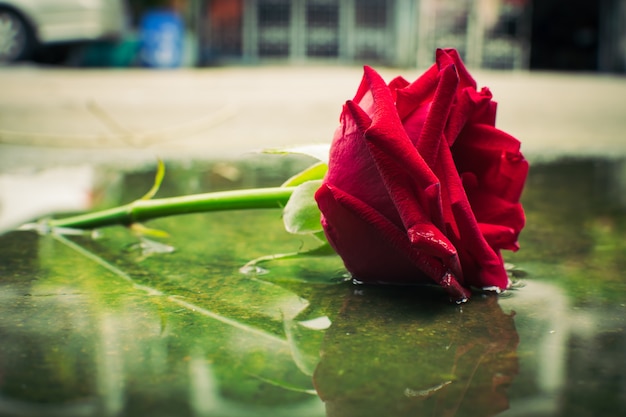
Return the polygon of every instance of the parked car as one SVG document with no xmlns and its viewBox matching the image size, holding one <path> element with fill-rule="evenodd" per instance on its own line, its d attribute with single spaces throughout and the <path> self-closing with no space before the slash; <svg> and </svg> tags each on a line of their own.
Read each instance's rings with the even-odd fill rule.
<svg viewBox="0 0 626 417">
<path fill-rule="evenodd" d="M 95 40 L 119 37 L 126 31 L 128 21 L 125 0 L 0 0 L 0 63 L 4 63 L 28 59 L 40 45 L 46 45 Z"/>
</svg>

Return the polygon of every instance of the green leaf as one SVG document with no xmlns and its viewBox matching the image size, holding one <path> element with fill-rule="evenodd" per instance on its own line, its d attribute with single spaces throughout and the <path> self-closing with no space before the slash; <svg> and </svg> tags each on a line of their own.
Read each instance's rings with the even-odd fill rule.
<svg viewBox="0 0 626 417">
<path fill-rule="evenodd" d="M 321 242 L 329 246 L 330 248 L 330 245 L 324 231 L 322 229 L 321 231 L 313 233 L 312 236 L 313 236 L 319 240 Z"/>
<path fill-rule="evenodd" d="M 294 190 L 283 211 L 283 221 L 286 229 L 289 233 L 298 234 L 309 234 L 319 232 L 323 230 L 320 222 L 320 212 L 314 197 L 315 192 L 318 190 L 322 182 L 321 180 L 314 180 L 305 182 L 297 186 Z"/>
<path fill-rule="evenodd" d="M 157 170 L 155 176 L 154 182 L 151 188 L 144 196 L 139 199 L 141 200 L 148 200 L 152 199 L 159 189 L 161 185 L 165 175 L 165 165 L 161 159 L 158 160 Z"/>
<path fill-rule="evenodd" d="M 322 162 L 328 163 L 329 157 L 330 144 L 326 143 L 324 144 L 316 144 L 297 146 L 285 148 L 274 149 L 270 149 L 264 150 L 265 153 L 274 154 L 300 154 L 310 156 Z"/>
<path fill-rule="evenodd" d="M 325 175 L 328 170 L 328 165 L 324 162 L 320 162 L 315 164 L 295 175 L 290 178 L 281 185 L 284 187 L 297 186 L 305 182 L 315 180 L 319 180 L 323 179 Z"/>
</svg>

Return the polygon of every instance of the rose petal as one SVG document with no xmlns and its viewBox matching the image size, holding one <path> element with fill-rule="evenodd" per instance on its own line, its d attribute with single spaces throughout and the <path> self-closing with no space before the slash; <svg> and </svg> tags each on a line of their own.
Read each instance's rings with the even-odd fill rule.
<svg viewBox="0 0 626 417">
<path fill-rule="evenodd" d="M 353 275 L 355 279 L 367 282 L 416 284 L 421 283 L 436 283 L 442 286 L 454 300 L 463 300 L 468 298 L 469 294 L 439 259 L 428 255 L 413 248 L 405 233 L 390 222 L 386 218 L 363 202 L 328 184 L 324 184 L 317 192 L 315 198 L 323 214 L 322 223 L 329 241 L 342 258 L 346 267 Z"/>
<path fill-rule="evenodd" d="M 457 100 L 452 109 L 445 130 L 445 136 L 449 146 L 452 146 L 461 132 L 468 122 L 495 125 L 495 119 L 496 103 L 491 100 L 492 96 L 488 89 L 483 89 L 480 94 L 471 88 L 467 88 L 457 95 Z"/>
<path fill-rule="evenodd" d="M 472 172 L 477 176 L 479 186 L 509 201 L 518 202 L 524 186 L 528 172 L 528 163 L 520 152 L 520 141 L 496 128 L 487 125 L 477 124 L 466 126 L 452 148 L 455 162 L 459 172 Z"/>
<path fill-rule="evenodd" d="M 409 139 L 395 110 L 392 97 L 383 80 L 373 69 L 366 67 L 366 82 L 361 84 L 360 92 L 363 97 L 368 97 L 368 104 L 376 108 L 370 126 L 364 134 L 371 158 L 378 170 L 379 175 L 383 181 L 390 199 L 386 201 L 386 206 L 394 206 L 407 230 L 416 224 L 432 223 L 437 227 L 443 227 L 439 193 L 438 180 L 421 157 Z M 371 190 L 361 199 L 369 203 L 374 194 Z M 352 111 L 358 114 L 358 108 Z"/>
<path fill-rule="evenodd" d="M 438 79 L 438 68 L 434 65 L 414 82 L 404 88 L 396 90 L 396 106 L 399 117 L 404 121 L 409 115 L 419 108 L 429 104 L 434 93 L 437 87 Z"/>
<path fill-rule="evenodd" d="M 466 282 L 479 287 L 496 286 L 502 289 L 506 289 L 508 285 L 508 277 L 499 255 L 489 245 L 481 232 L 468 200 L 460 178 L 456 172 L 455 166 L 449 148 L 442 147 L 439 162 L 445 175 L 445 189 L 448 190 L 453 218 L 446 218 L 446 221 L 454 222 L 458 230 L 458 242 L 452 240 L 459 253 L 464 272 L 466 272 L 467 265 L 474 264 L 474 273 L 470 275 L 464 274 Z M 465 254 L 471 256 L 472 262 L 468 260 Z"/>
<path fill-rule="evenodd" d="M 506 249 L 514 251 L 518 250 L 519 246 L 517 242 L 518 233 L 515 229 L 501 225 L 482 223 L 478 223 L 481 232 L 488 244 L 497 251 L 497 250 Z"/>
<path fill-rule="evenodd" d="M 341 124 L 335 133 L 329 158 L 329 169 L 325 179 L 327 183 L 332 184 L 359 199 L 368 201 L 371 206 L 382 213 L 391 221 L 398 225 L 403 224 L 394 206 L 389 204 L 390 198 L 384 183 L 371 156 L 368 148 L 363 139 L 365 132 L 372 122 L 369 117 L 353 100 L 345 103 L 341 119 Z"/>
<path fill-rule="evenodd" d="M 459 79 L 459 88 L 463 89 L 469 87 L 475 89 L 477 85 L 475 81 L 468 71 L 460 57 L 457 50 L 449 48 L 450 49 L 438 49 L 436 52 L 436 65 L 441 69 L 449 65 L 454 65 L 456 69 Z"/>
<path fill-rule="evenodd" d="M 517 236 L 525 224 L 525 216 L 521 204 L 513 202 L 503 199 L 480 188 L 474 188 L 468 191 L 468 197 L 473 211 L 478 222 L 504 226 L 513 230 Z"/>
<path fill-rule="evenodd" d="M 452 102 L 455 97 L 457 85 L 459 80 L 454 65 L 449 65 L 442 69 L 439 75 L 439 82 L 431 105 L 428 114 L 416 145 L 416 147 L 419 153 L 430 167 L 435 166 L 438 153 Z"/>
</svg>

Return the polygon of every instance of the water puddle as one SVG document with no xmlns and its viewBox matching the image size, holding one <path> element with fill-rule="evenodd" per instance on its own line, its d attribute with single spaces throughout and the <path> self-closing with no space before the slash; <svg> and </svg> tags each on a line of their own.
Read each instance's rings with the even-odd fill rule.
<svg viewBox="0 0 626 417">
<path fill-rule="evenodd" d="M 626 293 L 622 274 L 626 267 L 626 161 L 619 159 L 570 159 L 533 165 L 524 197 L 527 219 L 517 254 L 504 253 L 516 285 L 504 294 L 478 294 L 463 306 L 447 303 L 445 294 L 430 289 L 375 287 L 350 283 L 338 257 L 264 259 L 275 253 L 289 254 L 315 247 L 316 242 L 284 232 L 279 209 L 186 215 L 150 221 L 147 226 L 168 234 L 143 240 L 124 227 L 103 228 L 94 234 L 45 234 L 15 228 L 40 216 L 120 205 L 142 196 L 150 187 L 154 177 L 154 165 L 127 168 L 106 164 L 0 175 L 0 340 L 0 416 L 120 416 L 143 415 L 209 416 L 506 416 L 620 416 L 626 414 L 624 371 Z M 170 162 L 158 197 L 231 189 L 277 185 L 309 163 L 307 159 L 272 155 L 228 161 Z"/>
</svg>

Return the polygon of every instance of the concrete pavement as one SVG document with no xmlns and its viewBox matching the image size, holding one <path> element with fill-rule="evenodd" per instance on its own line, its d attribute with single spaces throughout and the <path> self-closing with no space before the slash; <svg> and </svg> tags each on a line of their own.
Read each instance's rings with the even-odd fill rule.
<svg viewBox="0 0 626 417">
<path fill-rule="evenodd" d="M 0 68 L 0 171 L 31 164 L 56 163 L 97 158 L 115 153 L 122 158 L 187 157 L 209 158 L 234 155 L 260 148 L 329 141 L 336 126 L 343 102 L 354 95 L 362 74 L 361 67 L 320 66 L 234 67 L 166 71 L 57 69 L 20 66 Z M 471 71 L 480 86 L 489 86 L 499 104 L 497 126 L 522 140 L 524 152 L 530 160 L 563 155 L 626 155 L 626 78 L 618 76 L 548 73 Z M 382 68 L 380 72 L 387 81 L 399 74 L 412 81 L 423 71 Z"/>
</svg>

